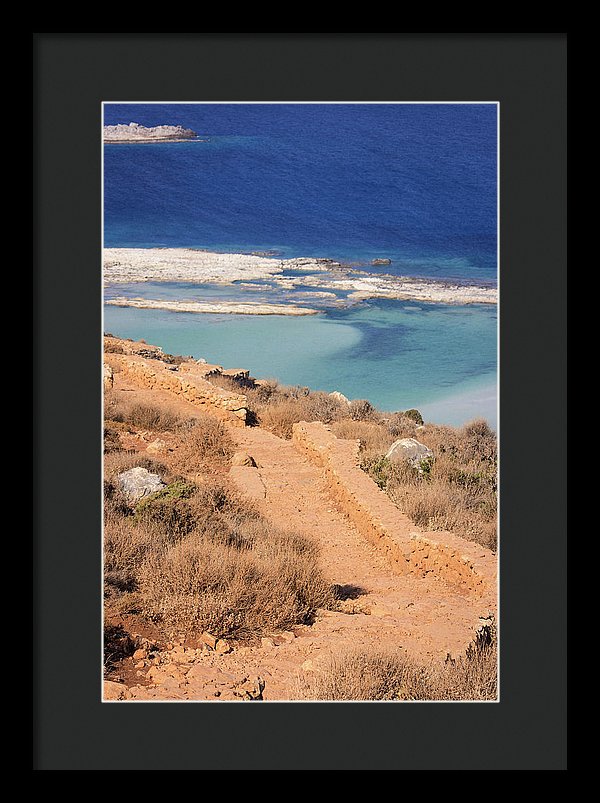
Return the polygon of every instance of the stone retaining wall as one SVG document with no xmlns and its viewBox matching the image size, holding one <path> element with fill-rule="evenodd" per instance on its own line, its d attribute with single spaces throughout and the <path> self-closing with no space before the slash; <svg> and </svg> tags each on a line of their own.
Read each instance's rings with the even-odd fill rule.
<svg viewBox="0 0 600 803">
<path fill-rule="evenodd" d="M 106 363 L 114 370 L 119 371 L 142 387 L 155 388 L 166 390 L 205 410 L 235 426 L 245 426 L 247 411 L 247 399 L 245 395 L 233 393 L 213 385 L 203 378 L 206 373 L 205 366 L 198 365 L 195 371 L 193 363 L 182 363 L 180 367 L 168 364 L 158 359 L 147 359 L 135 354 L 123 354 L 107 352 L 104 358 Z M 185 365 L 185 370 L 179 370 Z"/>
<path fill-rule="evenodd" d="M 411 573 L 423 576 L 431 573 L 462 592 L 482 598 L 491 610 L 495 610 L 497 594 L 497 558 L 491 551 L 448 532 L 422 532 L 359 467 L 359 442 L 339 439 L 321 422 L 310 423 L 301 422 L 293 425 L 293 443 L 313 463 L 323 468 L 329 493 L 339 509 L 349 518 L 366 538 L 385 554 L 394 571 L 399 574 Z"/>
</svg>

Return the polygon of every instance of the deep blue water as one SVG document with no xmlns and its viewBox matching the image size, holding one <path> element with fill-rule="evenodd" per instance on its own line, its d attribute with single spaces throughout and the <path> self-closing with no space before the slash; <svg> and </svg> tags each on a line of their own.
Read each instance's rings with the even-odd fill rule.
<svg viewBox="0 0 600 803">
<path fill-rule="evenodd" d="M 105 124 L 138 122 L 144 125 L 179 124 L 192 128 L 209 141 L 161 144 L 105 145 L 105 246 L 192 246 L 227 251 L 278 249 L 286 256 L 320 256 L 360 262 L 379 257 L 392 258 L 393 265 L 385 271 L 411 275 L 496 281 L 496 105 L 243 105 L 105 105 Z"/>
</svg>

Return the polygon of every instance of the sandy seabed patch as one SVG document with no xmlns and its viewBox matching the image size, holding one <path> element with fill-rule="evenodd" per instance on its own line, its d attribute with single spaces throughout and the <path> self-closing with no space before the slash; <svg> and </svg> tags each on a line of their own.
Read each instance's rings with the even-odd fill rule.
<svg viewBox="0 0 600 803">
<path fill-rule="evenodd" d="M 282 315 L 297 316 L 317 314 L 319 311 L 315 309 L 295 306 L 290 304 L 268 304 L 248 302 L 213 302 L 175 301 L 119 297 L 105 301 L 107 305 L 145 309 L 162 309 L 177 312 L 191 313 L 269 315 Z"/>
</svg>

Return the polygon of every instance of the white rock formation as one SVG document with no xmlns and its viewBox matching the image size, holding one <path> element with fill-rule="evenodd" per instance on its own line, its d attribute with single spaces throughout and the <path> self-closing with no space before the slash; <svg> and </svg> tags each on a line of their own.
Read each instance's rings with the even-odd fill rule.
<svg viewBox="0 0 600 803">
<path fill-rule="evenodd" d="M 393 462 L 399 462 L 405 460 L 415 467 L 420 468 L 423 461 L 433 458 L 433 452 L 425 445 L 412 438 L 403 438 L 394 442 L 385 456 L 385 457 Z"/>
<path fill-rule="evenodd" d="M 123 124 L 104 126 L 104 142 L 111 142 L 154 141 L 158 140 L 175 141 L 185 140 L 194 138 L 198 135 L 192 130 L 179 126 L 161 125 L 153 127 L 146 127 L 134 122 L 132 122 L 127 125 Z"/>
<path fill-rule="evenodd" d="M 153 474 L 143 467 L 135 467 L 118 475 L 118 479 L 119 487 L 128 498 L 130 502 L 135 503 L 144 497 L 164 488 L 166 484 L 161 479 L 157 474 Z"/>
</svg>

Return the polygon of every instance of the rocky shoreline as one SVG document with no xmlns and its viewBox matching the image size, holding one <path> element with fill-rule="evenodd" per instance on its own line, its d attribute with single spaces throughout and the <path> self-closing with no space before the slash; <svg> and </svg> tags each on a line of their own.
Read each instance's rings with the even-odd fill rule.
<svg viewBox="0 0 600 803">
<path fill-rule="evenodd" d="M 292 291 L 299 287 L 311 287 L 318 293 L 343 294 L 349 303 L 358 303 L 365 300 L 378 298 L 452 304 L 496 304 L 498 299 L 497 287 L 367 272 L 325 258 L 302 258 L 284 259 L 253 254 L 220 253 L 188 248 L 105 248 L 104 253 L 104 280 L 106 286 L 142 282 L 181 282 L 202 284 L 231 285 L 237 282 L 250 283 L 260 280 L 269 280 L 277 287 Z M 300 275 L 283 275 L 297 270 Z M 313 314 L 313 310 L 295 314 Z"/>
<path fill-rule="evenodd" d="M 105 248 L 104 253 L 104 278 L 106 284 L 114 284 L 149 281 L 156 282 L 186 282 L 203 284 L 207 283 L 229 285 L 236 281 L 249 281 L 269 279 L 285 270 L 298 270 L 314 272 L 323 272 L 340 265 L 330 260 L 304 258 L 284 260 L 272 257 L 265 257 L 252 254 L 227 254 L 188 248 Z"/>
</svg>

